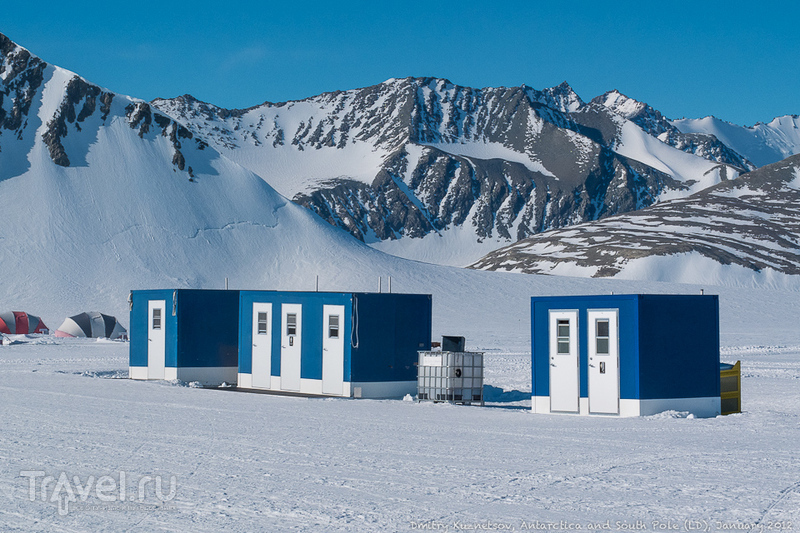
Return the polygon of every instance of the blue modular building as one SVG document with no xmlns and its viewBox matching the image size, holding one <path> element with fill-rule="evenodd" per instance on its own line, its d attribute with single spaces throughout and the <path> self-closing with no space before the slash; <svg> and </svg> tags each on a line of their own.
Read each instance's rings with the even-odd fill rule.
<svg viewBox="0 0 800 533">
<path fill-rule="evenodd" d="M 298 394 L 370 398 L 397 397 L 416 393 L 418 350 L 431 350 L 432 300 L 430 295 L 375 293 L 240 291 L 239 324 L 238 387 Z"/>
<path fill-rule="evenodd" d="M 645 416 L 668 410 L 687 411 L 701 418 L 720 415 L 719 304 L 717 295 L 599 295 L 585 296 L 534 297 L 531 301 L 532 355 L 532 408 L 534 412 L 630 416 Z"/>
<path fill-rule="evenodd" d="M 132 291 L 130 297 L 130 338 L 129 351 L 130 365 L 129 376 L 133 379 L 179 379 L 183 381 L 198 381 L 205 385 L 218 385 L 224 382 L 235 383 L 238 369 L 239 307 L 239 291 L 228 290 L 167 289 Z"/>
</svg>

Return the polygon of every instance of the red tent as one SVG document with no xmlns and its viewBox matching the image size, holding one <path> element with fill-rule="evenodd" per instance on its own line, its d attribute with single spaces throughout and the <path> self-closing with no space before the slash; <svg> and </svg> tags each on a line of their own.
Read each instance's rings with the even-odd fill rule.
<svg viewBox="0 0 800 533">
<path fill-rule="evenodd" d="M 13 334 L 48 333 L 48 329 L 40 317 L 31 315 L 25 312 L 10 311 L 8 312 L 0 313 L 0 333 Z"/>
</svg>

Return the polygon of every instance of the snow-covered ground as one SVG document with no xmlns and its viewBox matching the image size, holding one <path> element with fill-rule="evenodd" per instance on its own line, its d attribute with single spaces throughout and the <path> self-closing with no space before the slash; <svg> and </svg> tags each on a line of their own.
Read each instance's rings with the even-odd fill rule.
<svg viewBox="0 0 800 533">
<path fill-rule="evenodd" d="M 683 531 L 708 526 L 707 530 L 800 531 L 800 394 L 800 328 L 796 328 L 797 292 L 721 288 L 723 361 L 742 361 L 743 414 L 696 420 L 675 412 L 635 419 L 537 415 L 530 412 L 530 355 L 525 349 L 527 321 L 495 331 L 482 312 L 510 321 L 490 305 L 469 323 L 469 345 L 487 349 L 486 408 L 411 402 L 300 398 L 196 388 L 184 383 L 127 381 L 127 343 L 17 336 L 0 348 L 0 529 L 7 531 L 424 531 L 583 529 L 608 523 L 610 530 Z M 584 280 L 525 276 L 538 283 L 579 284 Z M 523 276 L 492 274 L 510 282 Z M 629 282 L 616 282 L 620 289 L 636 288 Z"/>
</svg>

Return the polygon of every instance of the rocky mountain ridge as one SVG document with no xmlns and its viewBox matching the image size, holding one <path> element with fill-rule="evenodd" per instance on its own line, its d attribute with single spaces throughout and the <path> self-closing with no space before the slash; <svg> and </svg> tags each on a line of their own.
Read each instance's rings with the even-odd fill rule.
<svg viewBox="0 0 800 533">
<path fill-rule="evenodd" d="M 546 232 L 494 251 L 470 266 L 477 269 L 546 274 L 554 273 L 598 277 L 642 277 L 659 272 L 664 280 L 681 281 L 681 271 L 695 259 L 701 259 L 706 268 L 713 264 L 755 275 L 768 272 L 789 275 L 800 275 L 800 155 L 796 155 L 703 190 L 686 198 L 668 201 L 634 212 L 609 217 L 603 220 Z M 683 266 L 671 260 L 677 257 L 687 258 Z"/>
<path fill-rule="evenodd" d="M 39 137 L 47 147 L 52 163 L 62 167 L 81 166 L 86 165 L 88 151 L 98 126 L 108 125 L 113 103 L 119 102 L 124 108 L 125 120 L 141 139 L 148 133 L 156 133 L 168 139 L 172 149 L 172 162 L 176 170 L 185 171 L 189 179 L 193 178 L 192 166 L 187 166 L 181 143 L 190 142 L 196 148 L 201 150 L 208 146 L 203 140 L 193 139 L 193 134 L 176 121 L 152 108 L 150 104 L 123 96 L 119 97 L 112 92 L 88 82 L 77 74 L 49 65 L 0 33 L 0 78 L 2 85 L 0 92 L 0 159 L 0 179 L 10 177 L 22 171 L 20 154 L 27 154 L 33 147 Z M 56 88 L 47 89 L 48 81 Z"/>
<path fill-rule="evenodd" d="M 226 110 L 187 96 L 153 101 L 152 105 L 276 187 L 281 193 L 374 247 L 409 258 L 463 265 L 498 247 L 544 231 L 639 209 L 669 197 L 682 197 L 751 169 L 755 166 L 708 134 L 684 134 L 644 103 L 633 114 L 618 104 L 635 102 L 618 95 L 586 103 L 566 83 L 541 91 L 526 87 L 473 89 L 435 78 L 405 78 L 351 91 L 337 91 L 295 102 L 269 103 L 243 110 Z"/>
</svg>

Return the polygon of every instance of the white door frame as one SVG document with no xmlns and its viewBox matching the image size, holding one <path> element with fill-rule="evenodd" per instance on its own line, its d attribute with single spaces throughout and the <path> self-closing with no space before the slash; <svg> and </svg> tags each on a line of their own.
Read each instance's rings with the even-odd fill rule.
<svg viewBox="0 0 800 533">
<path fill-rule="evenodd" d="M 166 300 L 148 300 L 148 324 L 147 328 L 148 336 L 148 345 L 147 354 L 148 358 L 147 371 L 147 379 L 165 379 L 165 357 L 166 337 L 165 333 L 166 317 Z M 158 320 L 154 323 L 154 318 L 155 310 L 159 310 Z"/>
<path fill-rule="evenodd" d="M 293 391 L 300 391 L 301 381 L 301 356 L 302 352 L 301 348 L 302 332 L 302 304 L 289 304 L 285 303 L 281 305 L 281 322 L 282 326 L 281 337 L 281 378 L 280 382 L 282 390 Z M 295 315 L 296 321 L 294 328 L 294 334 L 288 331 L 288 316 L 291 314 Z"/>
<path fill-rule="evenodd" d="M 345 305 L 323 305 L 322 358 L 322 394 L 343 395 L 344 371 L 344 325 Z M 334 332 L 332 327 L 331 320 L 334 316 L 339 318 Z M 336 336 L 332 336 L 333 332 Z"/>
<path fill-rule="evenodd" d="M 578 343 L 579 319 L 578 310 L 549 310 L 549 345 L 548 352 L 550 399 L 550 412 L 579 413 L 580 392 L 579 341 Z M 558 320 L 566 320 L 568 327 L 568 335 L 559 339 Z M 559 354 L 559 344 L 562 348 Z"/>
<path fill-rule="evenodd" d="M 272 327 L 272 304 L 263 302 L 254 302 L 252 310 L 252 322 L 251 385 L 255 388 L 263 388 L 267 389 L 271 388 Z M 266 313 L 266 319 L 265 330 L 259 326 L 265 326 L 259 319 L 259 313 Z"/>
<path fill-rule="evenodd" d="M 588 347 L 588 400 L 589 412 L 593 414 L 619 414 L 620 392 L 618 309 L 591 309 L 587 311 Z M 606 349 L 607 354 L 598 353 L 598 321 L 607 321 L 608 326 L 607 347 L 601 346 L 601 350 Z M 603 335 L 599 343 L 605 344 Z"/>
</svg>

